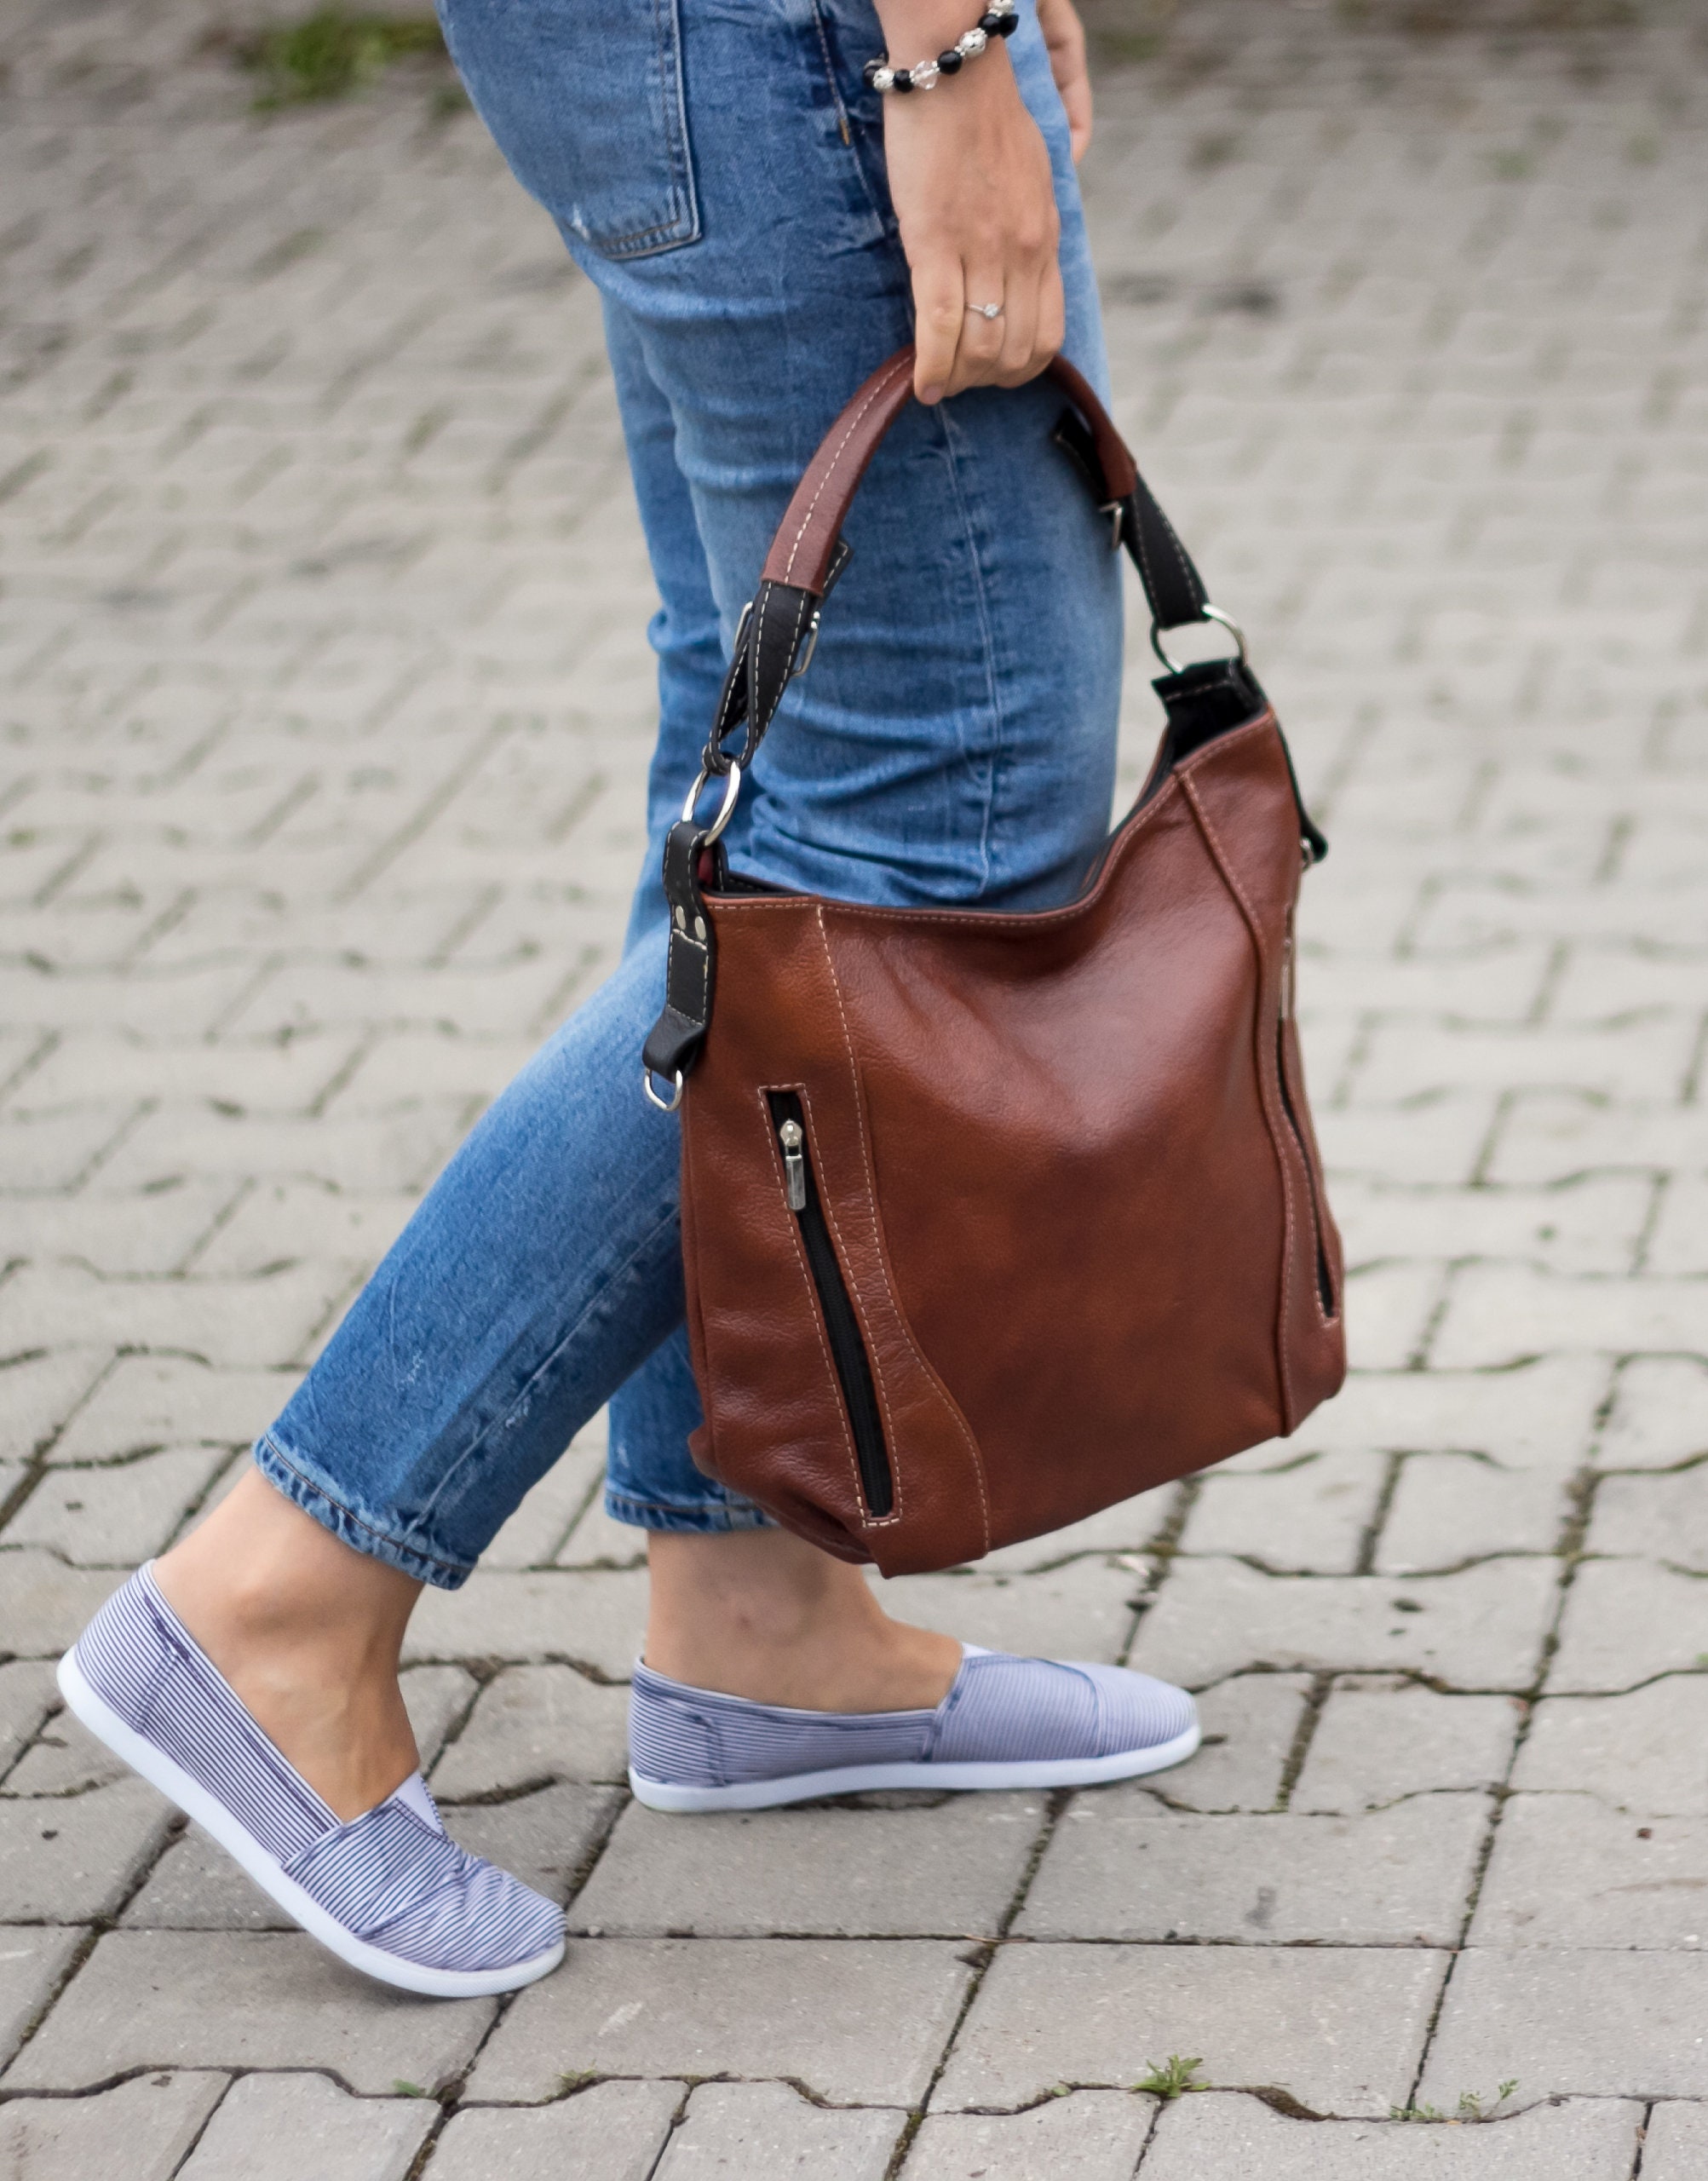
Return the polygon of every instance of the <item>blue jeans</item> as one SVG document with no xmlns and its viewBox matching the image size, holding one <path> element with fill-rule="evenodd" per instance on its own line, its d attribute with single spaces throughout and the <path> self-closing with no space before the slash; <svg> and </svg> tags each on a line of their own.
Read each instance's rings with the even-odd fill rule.
<svg viewBox="0 0 1708 2181">
<path fill-rule="evenodd" d="M 552 213 L 572 255 L 600 290 L 626 441 L 661 606 L 649 631 L 658 660 L 660 731 L 649 787 L 649 848 L 620 966 L 492 1105 L 447 1166 L 256 1454 L 273 1482 L 348 1543 L 428 1582 L 453 1587 L 580 1426 L 611 1401 L 610 1511 L 646 1528 L 705 1531 L 756 1525 L 767 1518 L 693 1467 L 686 1443 L 700 1415 L 687 1355 L 677 1214 L 678 1126 L 642 1099 L 639 1050 L 663 991 L 662 837 L 694 776 L 736 623 L 795 481 L 847 395 L 911 331 L 910 287 L 883 168 L 880 101 L 860 75 L 883 38 L 865 0 L 441 0 L 448 42 L 474 99 L 520 180 Z M 828 610 L 815 663 L 784 701 L 727 838 L 735 868 L 775 884 L 871 902 L 1046 906 L 1071 894 L 1105 836 L 1112 799 L 1120 664 L 1120 579 L 1106 522 L 1051 435 L 1061 400 L 1043 383 L 906 411 L 873 462 L 846 529 L 854 555 Z M 1070 356 L 1101 387 L 1106 377 L 1096 298 L 1064 119 L 1035 20 L 1027 7 L 1009 51 L 1055 165 Z"/>
</svg>

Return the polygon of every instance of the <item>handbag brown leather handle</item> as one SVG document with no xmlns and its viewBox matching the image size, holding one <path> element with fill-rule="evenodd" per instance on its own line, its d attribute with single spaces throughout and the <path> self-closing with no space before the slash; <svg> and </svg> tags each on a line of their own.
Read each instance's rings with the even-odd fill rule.
<svg viewBox="0 0 1708 2181">
<path fill-rule="evenodd" d="M 850 555 L 841 529 L 865 472 L 885 434 L 912 397 L 914 350 L 911 344 L 896 351 L 858 388 L 831 427 L 800 480 L 773 538 L 755 596 L 744 616 L 703 762 L 708 778 L 750 765 L 804 650 L 809 662 L 821 607 Z M 1198 572 L 1138 470 L 1133 457 L 1090 383 L 1066 358 L 1056 357 L 1046 373 L 1067 400 L 1054 435 L 1083 475 L 1100 510 L 1111 517 L 1111 544 L 1128 547 L 1153 612 L 1153 634 L 1205 619 L 1218 619 Z M 727 739 L 745 723 L 747 732 L 738 751 L 726 749 Z"/>
<path fill-rule="evenodd" d="M 698 780 L 664 847 L 664 883 L 671 913 L 664 1005 L 643 1048 L 647 1096 L 674 1111 L 710 1021 L 716 972 L 716 944 L 700 889 L 701 854 L 716 842 L 733 809 L 741 776 L 756 756 L 790 682 L 812 659 L 822 606 L 850 556 L 840 531 L 860 483 L 883 437 L 912 398 L 915 353 L 911 344 L 894 353 L 856 391 L 825 434 L 791 498 L 767 557 L 756 591 L 743 614 Z M 1047 371 L 1067 400 L 1053 435 L 1080 471 L 1099 509 L 1111 519 L 1111 546 L 1125 545 L 1134 561 L 1153 613 L 1153 633 L 1206 619 L 1226 621 L 1209 602 L 1203 582 L 1095 391 L 1076 367 L 1058 356 Z M 704 826 L 694 813 L 708 781 L 725 777 L 722 809 Z M 675 1084 L 671 1100 L 661 1099 L 652 1087 L 654 1075 Z M 726 745 L 745 727 L 739 748 Z"/>
</svg>

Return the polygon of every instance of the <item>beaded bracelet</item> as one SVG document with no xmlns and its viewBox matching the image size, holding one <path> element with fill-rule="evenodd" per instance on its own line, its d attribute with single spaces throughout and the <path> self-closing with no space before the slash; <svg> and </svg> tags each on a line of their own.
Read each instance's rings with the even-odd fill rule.
<svg viewBox="0 0 1708 2181">
<path fill-rule="evenodd" d="M 975 26 L 963 35 L 954 46 L 936 57 L 907 68 L 892 68 L 887 53 L 867 63 L 863 72 L 866 83 L 875 91 L 903 93 L 934 89 L 940 77 L 957 74 L 966 61 L 985 52 L 991 37 L 1009 37 L 1017 27 L 1016 0 L 993 0 Z"/>
</svg>

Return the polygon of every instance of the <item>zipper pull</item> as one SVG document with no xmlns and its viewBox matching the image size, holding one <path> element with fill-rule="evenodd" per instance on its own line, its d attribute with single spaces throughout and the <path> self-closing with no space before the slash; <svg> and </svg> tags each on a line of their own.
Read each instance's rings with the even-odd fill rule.
<svg viewBox="0 0 1708 2181">
<path fill-rule="evenodd" d="M 1289 912 L 1284 934 L 1280 985 L 1280 1016 L 1284 1022 L 1292 1015 L 1294 998 L 1294 939 L 1291 912 Z"/>
<path fill-rule="evenodd" d="M 790 1118 L 779 1125 L 778 1134 L 784 1154 L 786 1204 L 791 1211 L 800 1212 L 806 1209 L 806 1171 L 803 1151 L 804 1136 L 800 1123 Z"/>
</svg>

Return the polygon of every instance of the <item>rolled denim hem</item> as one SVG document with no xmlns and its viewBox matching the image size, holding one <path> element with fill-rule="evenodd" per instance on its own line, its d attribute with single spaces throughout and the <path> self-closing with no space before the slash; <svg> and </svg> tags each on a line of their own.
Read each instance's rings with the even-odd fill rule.
<svg viewBox="0 0 1708 2181">
<path fill-rule="evenodd" d="M 613 1520 L 647 1530 L 685 1534 L 720 1534 L 775 1526 L 773 1518 L 752 1503 L 739 1499 L 690 1503 L 671 1503 L 640 1499 L 607 1487 L 604 1497 L 605 1511 Z"/>
<path fill-rule="evenodd" d="M 353 1511 L 285 1453 L 270 1432 L 256 1441 L 251 1454 L 259 1470 L 283 1495 L 346 1545 L 420 1581 L 448 1591 L 461 1587 L 473 1571 L 474 1563 L 450 1560 L 423 1551 L 418 1545 L 378 1528 Z"/>
</svg>

